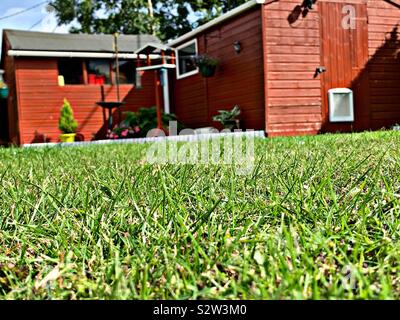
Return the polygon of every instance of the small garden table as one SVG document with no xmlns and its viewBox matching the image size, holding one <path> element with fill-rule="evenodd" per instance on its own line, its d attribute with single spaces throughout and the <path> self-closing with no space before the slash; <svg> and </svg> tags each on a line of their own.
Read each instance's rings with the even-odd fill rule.
<svg viewBox="0 0 400 320">
<path fill-rule="evenodd" d="M 111 130 L 113 129 L 112 124 L 113 126 L 113 119 L 112 110 L 114 109 L 118 109 L 125 103 L 123 102 L 107 102 L 101 101 L 103 102 L 96 102 L 97 105 L 105 109 L 108 109 L 109 113 L 108 125 L 108 129 Z"/>
</svg>

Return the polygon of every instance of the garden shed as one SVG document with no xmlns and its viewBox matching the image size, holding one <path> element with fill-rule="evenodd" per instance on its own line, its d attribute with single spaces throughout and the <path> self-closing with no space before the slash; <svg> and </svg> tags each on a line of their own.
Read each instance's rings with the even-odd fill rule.
<svg viewBox="0 0 400 320">
<path fill-rule="evenodd" d="M 400 1 L 396 0 L 266 0 L 262 1 L 250 1 L 226 14 L 169 43 L 177 49 L 177 57 L 185 54 L 185 50 L 193 54 L 206 53 L 220 60 L 220 65 L 214 77 L 204 79 L 193 67 L 192 71 L 178 73 L 175 83 L 175 111 L 179 119 L 191 126 L 204 126 L 212 124 L 212 117 L 220 109 L 228 109 L 237 104 L 241 106 L 243 128 L 264 129 L 268 136 L 314 134 L 321 132 L 358 131 L 387 127 L 400 122 L 400 43 L 399 39 Z M 353 107 L 349 104 L 352 95 Z"/>
<path fill-rule="evenodd" d="M 58 120 L 61 106 L 65 97 L 71 104 L 79 125 L 78 130 L 80 140 L 90 140 L 104 137 L 107 125 L 102 110 L 95 102 L 100 101 L 113 101 L 117 100 L 115 51 L 113 35 L 62 34 L 11 30 L 4 30 L 3 37 L 1 68 L 5 70 L 5 79 L 11 91 L 7 102 L 2 102 L 0 110 L 2 140 L 16 144 L 26 144 L 38 142 L 57 142 L 59 138 Z M 138 91 L 135 86 L 135 72 L 137 56 L 133 52 L 149 42 L 160 42 L 156 37 L 149 35 L 122 35 L 118 37 L 119 61 L 119 79 L 121 100 L 125 103 L 121 111 L 134 111 L 141 107 L 148 107 L 155 104 L 152 73 L 145 75 L 142 80 L 142 88 Z"/>
</svg>

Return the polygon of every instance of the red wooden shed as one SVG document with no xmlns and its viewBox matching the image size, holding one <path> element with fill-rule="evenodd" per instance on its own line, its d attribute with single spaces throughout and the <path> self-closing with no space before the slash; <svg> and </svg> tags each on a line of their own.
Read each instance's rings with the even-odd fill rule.
<svg viewBox="0 0 400 320">
<path fill-rule="evenodd" d="M 229 109 L 238 104 L 242 111 L 241 119 L 243 128 L 265 130 L 267 136 L 313 134 L 324 132 L 374 130 L 400 123 L 400 43 L 398 30 L 400 21 L 400 0 L 252 0 L 183 36 L 168 42 L 168 46 L 176 49 L 177 70 L 169 73 L 170 109 L 185 126 L 194 128 L 217 125 L 212 119 L 219 109 Z M 2 65 L 6 70 L 6 79 L 13 92 L 8 101 L 9 139 L 16 143 L 29 143 L 34 140 L 35 132 L 44 133 L 55 141 L 58 135 L 57 120 L 60 105 L 64 97 L 70 99 L 81 125 L 80 130 L 88 141 L 92 133 L 99 131 L 103 122 L 101 112 L 94 102 L 100 99 L 99 87 L 89 85 L 88 72 L 94 68 L 85 57 L 80 57 L 83 71 L 83 83 L 60 86 L 57 79 L 61 73 L 80 69 L 76 64 L 60 66 L 60 57 L 49 57 L 41 53 L 17 54 L 10 37 L 11 31 L 5 31 L 3 39 Z M 138 92 L 131 83 L 122 89 L 129 110 L 154 104 L 154 78 L 149 72 L 143 80 L 144 88 Z M 214 77 L 203 79 L 193 62 L 193 56 L 205 53 L 215 57 L 221 62 Z M 127 55 L 155 39 L 142 39 L 130 41 L 136 47 L 127 49 Z M 115 92 L 112 75 L 106 87 L 106 95 L 113 96 Z M 79 52 L 87 52 L 89 46 L 83 45 Z M 112 52 L 101 49 L 102 54 Z M 66 52 L 56 48 L 54 52 Z"/>
<path fill-rule="evenodd" d="M 400 0 L 312 0 L 312 9 L 308 5 L 311 1 L 295 0 L 267 0 L 263 1 L 250 1 L 217 19 L 169 43 L 177 48 L 179 60 L 179 50 L 189 50 L 195 48 L 196 53 L 206 53 L 220 59 L 221 65 L 213 78 L 203 78 L 195 71 L 180 75 L 175 82 L 175 112 L 184 123 L 191 126 L 204 126 L 212 124 L 212 116 L 216 114 L 218 109 L 229 109 L 238 103 L 242 110 L 242 119 L 245 128 L 264 129 L 268 136 L 314 134 L 320 132 L 357 131 L 387 127 L 400 122 L 400 44 L 398 28 L 400 21 Z M 332 91 L 331 109 L 329 104 L 328 91 L 335 88 L 347 88 L 352 90 L 354 107 L 352 117 L 342 117 L 347 111 L 340 101 L 347 98 L 345 93 Z"/>
<path fill-rule="evenodd" d="M 3 30 L 2 64 L 0 68 L 5 70 L 5 78 L 10 90 L 8 101 L 0 100 L 0 141 L 16 144 L 26 144 L 38 142 L 59 142 L 58 118 L 63 101 L 66 97 L 72 105 L 78 124 L 79 140 L 90 140 L 97 138 L 103 138 L 107 127 L 104 110 L 95 103 L 99 101 L 117 101 L 115 52 L 113 35 L 62 34 L 9 30 Z M 145 75 L 142 80 L 142 88 L 137 90 L 134 83 L 137 55 L 132 53 L 149 42 L 160 42 L 156 37 L 149 35 L 121 35 L 118 42 L 119 52 L 119 78 L 121 99 L 125 104 L 121 111 L 134 111 L 142 107 L 148 107 L 155 104 L 153 85 L 154 81 L 152 73 Z"/>
</svg>

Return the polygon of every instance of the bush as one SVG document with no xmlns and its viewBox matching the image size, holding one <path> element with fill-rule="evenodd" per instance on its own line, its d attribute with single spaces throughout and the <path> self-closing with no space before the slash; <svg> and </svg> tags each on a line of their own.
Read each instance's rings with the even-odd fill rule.
<svg viewBox="0 0 400 320">
<path fill-rule="evenodd" d="M 135 138 L 146 137 L 148 132 L 153 129 L 157 128 L 158 123 L 157 120 L 157 108 L 153 106 L 149 108 L 140 108 L 137 112 L 133 112 L 129 111 L 124 113 L 125 119 L 117 126 L 111 131 L 109 130 L 107 133 L 107 139 L 120 139 Z M 163 113 L 162 116 L 163 127 L 168 130 L 169 121 L 176 121 L 176 116 L 173 114 L 167 114 Z M 183 126 L 178 123 L 178 131 L 183 129 Z"/>
<path fill-rule="evenodd" d="M 64 103 L 61 109 L 61 112 L 58 126 L 61 132 L 65 134 L 69 134 L 77 132 L 76 131 L 78 126 L 77 122 L 74 118 L 73 110 L 70 104 L 67 99 L 64 99 Z"/>
<path fill-rule="evenodd" d="M 149 108 L 142 108 L 135 112 L 125 112 L 125 119 L 121 125 L 123 127 L 132 128 L 136 129 L 134 131 L 141 137 L 146 137 L 147 133 L 151 130 L 157 128 L 157 107 L 153 106 Z M 162 113 L 162 120 L 164 128 L 168 130 L 169 122 L 172 121 L 177 121 L 176 115 L 172 114 L 168 114 Z M 183 128 L 178 122 L 178 130 L 181 130 Z"/>
<path fill-rule="evenodd" d="M 219 114 L 213 117 L 213 121 L 219 122 L 226 128 L 231 130 L 236 126 L 236 122 L 237 118 L 241 113 L 241 111 L 238 105 L 235 105 L 232 110 L 218 110 Z"/>
<path fill-rule="evenodd" d="M 107 136 L 105 136 L 109 139 L 121 139 L 136 138 L 140 137 L 140 128 L 137 126 L 133 128 L 126 125 L 127 124 L 121 123 L 120 125 L 115 127 L 112 131 L 108 129 Z"/>
</svg>

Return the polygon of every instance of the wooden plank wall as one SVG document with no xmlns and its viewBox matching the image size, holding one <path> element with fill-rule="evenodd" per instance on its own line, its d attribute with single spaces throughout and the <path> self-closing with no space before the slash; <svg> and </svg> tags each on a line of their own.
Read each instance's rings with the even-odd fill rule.
<svg viewBox="0 0 400 320">
<path fill-rule="evenodd" d="M 343 28 L 343 22 L 349 22 L 343 19 L 344 15 L 343 13 L 344 3 L 337 2 L 323 1 L 319 2 L 319 6 L 321 35 L 321 64 L 326 68 L 326 72 L 320 75 L 322 90 L 322 107 L 323 123 L 322 132 L 341 132 L 362 131 L 370 128 L 370 114 L 368 69 L 367 64 L 369 59 L 368 54 L 368 32 L 367 9 L 366 2 L 362 0 L 357 3 L 353 0 L 351 7 L 354 11 L 355 17 L 354 28 Z M 354 104 L 354 114 L 355 118 L 353 122 L 335 122 L 331 123 L 329 120 L 328 91 L 334 88 L 349 88 L 353 90 Z"/>
<path fill-rule="evenodd" d="M 371 112 L 370 111 L 372 129 L 379 129 L 384 126 L 388 127 L 392 125 L 400 122 L 400 35 L 399 30 L 400 26 L 400 1 L 393 0 L 393 5 L 385 1 L 368 0 L 369 36 L 369 60 L 368 64 L 369 74 L 370 90 Z M 395 7 L 397 3 L 399 7 Z"/>
<path fill-rule="evenodd" d="M 304 19 L 300 7 L 302 1 L 294 0 L 282 0 L 264 5 L 264 39 L 266 67 L 266 130 L 269 136 L 316 134 L 321 129 L 321 88 L 319 78 L 314 79 L 315 68 L 320 65 L 320 49 L 319 16 L 317 10 L 311 10 Z M 289 16 L 296 21 L 289 23 Z"/>
<path fill-rule="evenodd" d="M 315 134 L 322 128 L 323 122 L 328 120 L 321 117 L 321 99 L 322 95 L 320 79 L 313 78 L 316 67 L 322 64 L 321 59 L 321 37 L 318 4 L 324 2 L 351 4 L 368 4 L 368 36 L 369 58 L 367 63 L 360 74 L 354 74 L 354 80 L 361 76 L 367 78 L 370 89 L 366 94 L 365 102 L 362 107 L 369 110 L 362 110 L 363 119 L 360 128 L 351 127 L 351 130 L 379 129 L 400 122 L 400 45 L 398 28 L 400 27 L 400 8 L 395 4 L 400 4 L 398 0 L 389 1 L 381 0 L 318 0 L 313 9 L 303 18 L 300 11 L 298 18 L 295 22 L 289 23 L 289 16 L 297 11 L 302 1 L 298 0 L 280 0 L 264 5 L 263 13 L 264 32 L 263 36 L 266 65 L 266 130 L 269 136 L 284 135 Z M 370 118 L 366 119 L 367 114 Z"/>
<path fill-rule="evenodd" d="M 101 100 L 101 87 L 96 85 L 67 85 L 63 87 L 58 86 L 58 74 L 57 59 L 38 59 L 16 58 L 16 78 L 19 114 L 19 125 L 20 143 L 25 144 L 40 141 L 42 137 L 46 137 L 49 142 L 59 142 L 58 119 L 64 97 L 68 99 L 72 106 L 79 126 L 78 130 L 84 140 L 91 140 L 94 135 L 104 131 L 103 110 L 94 103 Z M 146 73 L 143 78 L 143 89 L 137 91 L 133 85 L 120 85 L 121 98 L 127 103 L 122 112 L 129 110 L 134 111 L 141 107 L 148 107 L 155 104 L 154 93 L 154 82 L 153 73 Z M 116 86 L 105 85 L 105 101 L 116 101 Z"/>
<path fill-rule="evenodd" d="M 264 129 L 265 120 L 264 115 L 264 95 L 263 60 L 261 34 L 261 11 L 259 6 L 216 27 L 197 37 L 200 54 L 207 52 L 211 56 L 216 57 L 222 62 L 215 76 L 207 79 L 202 78 L 199 74 L 176 80 L 174 89 L 175 103 L 175 111 L 179 120 L 189 127 L 193 128 L 207 126 L 218 127 L 217 123 L 212 121 L 212 117 L 217 114 L 219 109 L 230 109 L 236 104 L 240 105 L 242 112 L 241 118 L 243 127 L 249 129 Z M 240 41 L 243 50 L 240 54 L 236 54 L 233 48 L 234 41 Z"/>
<path fill-rule="evenodd" d="M 19 144 L 19 135 L 17 103 L 16 88 L 15 65 L 15 59 L 6 55 L 3 56 L 4 62 L 4 68 L 5 72 L 4 77 L 7 84 L 9 88 L 9 96 L 5 105 L 2 105 L 8 109 L 1 113 L 2 115 L 7 117 L 7 119 L 2 121 L 3 124 L 7 123 L 7 128 L 5 128 L 8 132 L 3 143 L 5 144 L 10 143 L 15 144 Z M 3 32 L 3 52 L 7 52 L 10 48 L 8 40 Z"/>
</svg>

